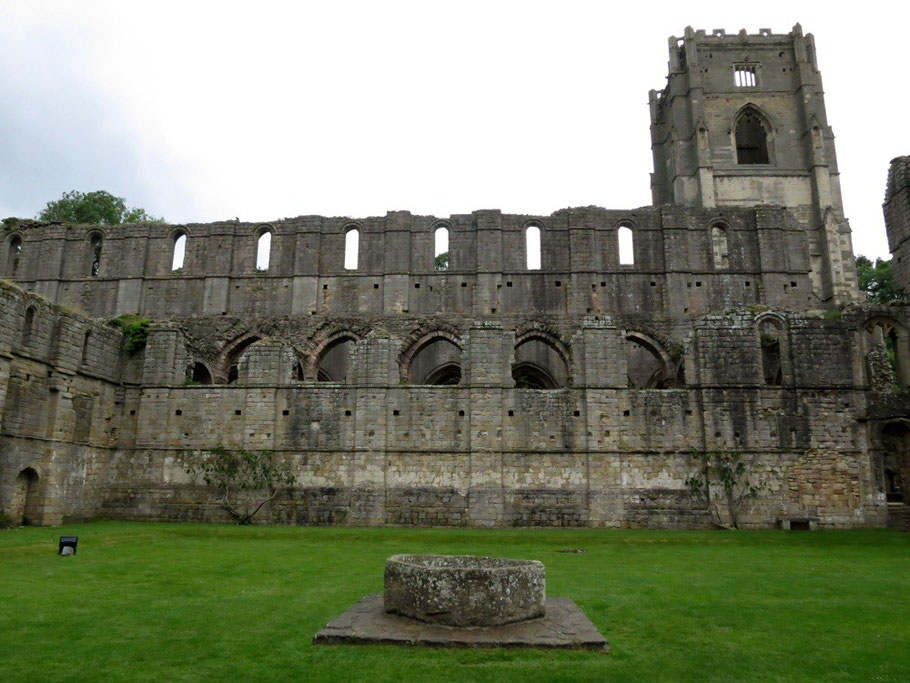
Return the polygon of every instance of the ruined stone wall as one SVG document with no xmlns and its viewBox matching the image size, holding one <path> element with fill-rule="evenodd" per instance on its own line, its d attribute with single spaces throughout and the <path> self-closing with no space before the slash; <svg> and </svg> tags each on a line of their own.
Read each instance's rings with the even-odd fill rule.
<svg viewBox="0 0 910 683">
<path fill-rule="evenodd" d="M 768 486 L 745 513 L 746 525 L 774 526 L 779 519 L 813 517 L 828 527 L 882 525 L 883 499 L 864 425 L 866 336 L 860 315 L 836 321 L 810 315 L 741 312 L 667 324 L 641 332 L 630 319 L 599 316 L 528 323 L 513 316 L 455 326 L 426 318 L 415 332 L 413 320 L 392 317 L 340 322 L 329 331 L 307 318 L 258 321 L 257 331 L 268 329 L 268 336 L 248 346 L 239 359 L 240 376 L 229 385 L 186 386 L 183 372 L 194 362 L 217 363 L 219 343 L 243 336 L 241 321 L 175 321 L 152 333 L 145 359 L 176 356 L 183 359 L 162 382 L 129 392 L 127 402 L 135 416 L 135 451 L 116 462 L 102 514 L 129 519 L 226 519 L 208 492 L 184 473 L 177 458 L 182 450 L 223 446 L 275 450 L 291 460 L 299 482 L 289 498 L 274 503 L 266 515 L 275 522 L 311 524 L 408 524 L 474 526 L 609 526 L 696 527 L 710 524 L 706 509 L 690 497 L 684 480 L 693 473 L 692 450 L 739 450 L 753 465 L 754 476 Z M 401 363 L 410 346 L 432 329 L 445 329 L 461 344 L 462 384 L 455 386 L 403 385 Z M 568 383 L 562 390 L 517 389 L 509 373 L 516 344 L 531 329 L 551 336 L 568 352 Z M 686 381 L 677 388 L 628 389 L 628 354 L 632 340 L 647 337 L 682 368 Z M 310 366 L 309 352 L 322 348 L 318 340 L 347 329 L 358 336 L 352 347 L 352 372 L 343 383 L 296 379 L 295 365 Z M 785 361 L 781 385 L 768 386 L 763 379 L 760 326 L 769 315 L 782 323 Z"/>
<path fill-rule="evenodd" d="M 29 222 L 7 223 L 0 253 L 0 269 L 10 280 L 55 302 L 102 318 L 133 312 L 157 319 L 204 315 L 269 316 L 431 314 L 474 316 L 532 311 L 566 315 L 629 313 L 675 317 L 760 303 L 797 311 L 822 305 L 811 293 L 806 232 L 787 211 L 773 207 L 703 211 L 681 207 L 611 211 L 590 207 L 564 210 L 545 217 L 506 215 L 490 210 L 440 219 L 401 212 L 355 221 L 339 218 L 303 217 L 268 223 L 222 223 L 180 226 L 143 225 L 75 226 Z M 434 230 L 440 226 L 449 229 L 450 268 L 442 272 L 434 269 Z M 541 271 L 529 271 L 526 260 L 526 228 L 541 227 Z M 617 229 L 625 224 L 633 229 L 634 265 L 619 265 Z M 345 234 L 354 227 L 360 232 L 359 261 L 356 271 L 344 269 Z M 257 238 L 264 229 L 272 231 L 270 262 L 266 271 L 256 270 Z M 729 257 L 720 263 L 715 257 L 711 232 L 713 226 L 723 226 Z M 185 261 L 181 270 L 171 270 L 175 236 L 187 235 Z M 92 238 L 103 235 L 100 262 L 93 276 Z"/>
<path fill-rule="evenodd" d="M 896 284 L 906 291 L 910 291 L 910 156 L 902 156 L 892 160 L 889 170 L 885 200 L 883 206 L 889 249 L 893 258 L 892 265 Z"/>
<path fill-rule="evenodd" d="M 29 519 L 31 523 L 58 524 L 65 518 L 89 518 L 97 515 L 108 487 L 108 461 L 123 435 L 119 433 L 121 413 L 119 406 L 123 401 L 120 331 L 50 305 L 44 299 L 23 293 L 7 284 L 0 286 L 0 446 L 0 509 L 11 515 L 11 507 L 25 504 L 16 482 L 22 472 L 35 478 L 30 492 Z"/>
</svg>

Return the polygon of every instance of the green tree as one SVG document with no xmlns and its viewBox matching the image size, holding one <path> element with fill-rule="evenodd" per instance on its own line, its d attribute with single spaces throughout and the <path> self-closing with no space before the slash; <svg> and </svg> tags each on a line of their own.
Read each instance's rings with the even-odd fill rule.
<svg viewBox="0 0 910 683">
<path fill-rule="evenodd" d="M 896 285 L 893 273 L 892 260 L 876 259 L 874 263 L 867 257 L 860 255 L 855 259 L 859 288 L 865 292 L 868 300 L 877 303 L 886 303 L 899 300 L 905 297 L 903 290 Z"/>
<path fill-rule="evenodd" d="M 447 252 L 442 252 L 435 257 L 435 270 L 447 270 L 449 266 L 449 252 L 445 251 Z"/>
<path fill-rule="evenodd" d="M 70 192 L 64 192 L 60 199 L 48 202 L 46 206 L 38 215 L 38 220 L 71 222 L 75 223 L 113 225 L 139 222 L 164 223 L 163 218 L 151 216 L 143 209 L 138 207 L 127 208 L 124 197 L 116 197 L 105 191 L 97 191 L 85 193 L 74 190 Z"/>
<path fill-rule="evenodd" d="M 296 480 L 287 461 L 278 461 L 273 451 L 249 451 L 242 449 L 230 450 L 220 445 L 210 450 L 183 452 L 182 460 L 186 472 L 193 476 L 200 476 L 207 485 L 214 486 L 219 492 L 219 503 L 240 525 L 252 525 L 253 518 L 265 504 L 276 498 L 280 492 L 293 486 Z"/>
<path fill-rule="evenodd" d="M 765 485 L 752 483 L 751 470 L 752 462 L 742 460 L 742 454 L 737 451 L 712 451 L 710 452 L 692 452 L 691 457 L 698 467 L 698 473 L 686 479 L 685 483 L 694 497 L 705 501 L 713 520 L 719 527 L 739 529 L 739 513 L 745 499 L 755 497 Z"/>
</svg>

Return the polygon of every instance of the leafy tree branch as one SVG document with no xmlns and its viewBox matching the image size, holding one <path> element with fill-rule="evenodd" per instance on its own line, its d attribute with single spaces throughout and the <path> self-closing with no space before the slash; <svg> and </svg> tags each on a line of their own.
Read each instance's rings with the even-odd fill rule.
<svg viewBox="0 0 910 683">
<path fill-rule="evenodd" d="M 213 449 L 187 452 L 183 453 L 182 460 L 186 472 L 193 476 L 200 476 L 207 485 L 215 487 L 218 492 L 220 505 L 241 525 L 251 525 L 255 516 L 267 503 L 273 500 L 282 492 L 294 485 L 296 478 L 291 471 L 290 463 L 279 460 L 273 451 L 249 451 L 242 449 L 231 450 L 219 445 Z"/>
</svg>

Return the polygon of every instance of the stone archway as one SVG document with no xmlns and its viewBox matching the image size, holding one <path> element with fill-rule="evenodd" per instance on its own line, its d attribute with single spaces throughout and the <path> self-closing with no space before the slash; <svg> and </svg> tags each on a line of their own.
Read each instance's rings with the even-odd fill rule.
<svg viewBox="0 0 910 683">
<path fill-rule="evenodd" d="M 888 504 L 910 504 L 910 426 L 903 420 L 888 422 L 881 430 L 881 439 L 883 450 L 883 460 L 884 488 Z"/>
<path fill-rule="evenodd" d="M 39 476 L 33 468 L 29 467 L 20 471 L 15 480 L 10 514 L 16 525 L 39 525 L 41 521 L 39 509 Z"/>
</svg>

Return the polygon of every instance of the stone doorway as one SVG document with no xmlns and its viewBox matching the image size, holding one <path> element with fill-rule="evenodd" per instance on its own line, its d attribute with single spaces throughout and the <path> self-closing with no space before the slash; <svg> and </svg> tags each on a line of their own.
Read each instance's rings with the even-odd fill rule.
<svg viewBox="0 0 910 683">
<path fill-rule="evenodd" d="M 22 470 L 16 477 L 10 513 L 13 519 L 17 525 L 39 525 L 41 521 L 38 507 L 39 499 L 39 477 L 36 471 L 30 467 Z"/>
<path fill-rule="evenodd" d="M 910 426 L 904 420 L 887 423 L 882 429 L 883 462 L 883 483 L 888 509 L 888 525 L 897 528 L 907 529 L 910 519 L 908 504 L 910 504 Z"/>
</svg>

